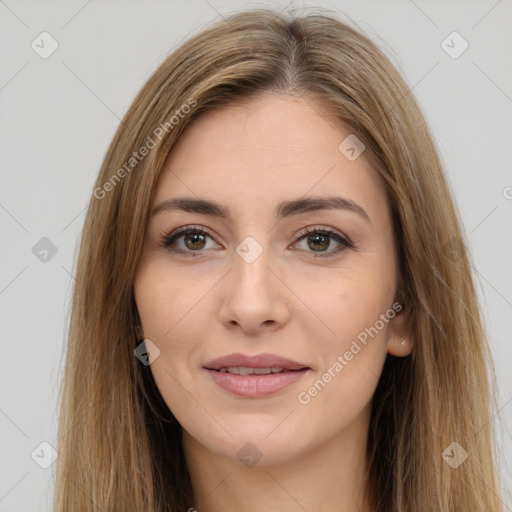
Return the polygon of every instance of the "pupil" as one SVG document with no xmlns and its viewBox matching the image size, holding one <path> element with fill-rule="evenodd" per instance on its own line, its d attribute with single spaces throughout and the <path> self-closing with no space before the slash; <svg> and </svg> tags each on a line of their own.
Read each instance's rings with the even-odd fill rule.
<svg viewBox="0 0 512 512">
<path fill-rule="evenodd" d="M 187 234 L 185 238 L 185 242 L 189 248 L 196 249 L 202 248 L 201 246 L 199 247 L 195 244 L 199 243 L 199 245 L 204 244 L 204 235 L 199 233 L 193 233 L 191 234 Z M 190 247 L 188 243 L 188 242 L 192 241 L 192 243 L 193 247 Z"/>
<path fill-rule="evenodd" d="M 323 249 L 327 249 L 329 245 L 329 237 L 325 235 L 313 235 L 308 239 L 311 240 L 315 240 L 315 245 L 321 239 L 324 243 L 320 245 L 316 245 L 313 247 L 309 246 L 312 248 L 315 248 L 315 246 L 317 250 L 318 248 Z"/>
</svg>

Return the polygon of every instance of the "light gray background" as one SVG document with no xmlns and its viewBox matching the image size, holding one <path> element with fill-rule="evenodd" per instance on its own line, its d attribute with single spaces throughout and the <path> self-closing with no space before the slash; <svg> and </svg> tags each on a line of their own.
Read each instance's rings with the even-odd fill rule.
<svg viewBox="0 0 512 512">
<path fill-rule="evenodd" d="M 505 466 L 505 458 L 512 459 L 512 340 L 512 162 L 512 0 L 450 1 L 404 0 L 396 1 L 278 2 L 274 3 L 212 0 L 170 1 L 87 1 L 47 2 L 0 0 L 0 174 L 0 212 L 2 251 L 0 274 L 0 305 L 2 317 L 2 356 L 0 360 L 0 511 L 42 511 L 50 509 L 54 466 L 42 470 L 30 456 L 43 440 L 55 446 L 57 423 L 57 389 L 60 382 L 78 238 L 94 181 L 102 159 L 122 115 L 152 70 L 180 43 L 212 21 L 246 7 L 274 6 L 278 9 L 300 9 L 310 4 L 341 10 L 384 49 L 404 75 L 421 104 L 432 129 L 459 206 L 478 274 L 478 285 L 497 368 L 500 414 L 494 421 L 502 454 L 508 509 L 512 511 L 512 486 L 511 463 Z M 60 46 L 48 59 L 42 59 L 30 46 L 43 30 L 49 32 Z M 457 60 L 450 57 L 440 45 L 451 32 L 458 31 L 470 46 Z M 44 236 L 54 243 L 59 251 L 44 264 L 32 253 L 32 248 Z M 49 453 L 46 447 L 38 453 L 43 460 Z"/>
</svg>

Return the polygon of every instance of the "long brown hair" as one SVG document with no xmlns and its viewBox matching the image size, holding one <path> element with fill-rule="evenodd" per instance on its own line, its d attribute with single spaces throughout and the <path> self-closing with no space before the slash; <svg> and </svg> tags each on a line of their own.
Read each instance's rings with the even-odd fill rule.
<svg viewBox="0 0 512 512">
<path fill-rule="evenodd" d="M 378 512 L 460 511 L 502 511 L 492 418 L 496 410 L 494 368 L 481 320 L 468 255 L 457 214 L 430 131 L 410 90 L 388 58 L 368 38 L 324 11 L 293 17 L 262 9 L 235 14 L 194 36 L 168 57 L 148 80 L 125 115 L 108 150 L 96 182 L 85 221 L 77 265 L 61 403 L 55 497 L 55 512 L 97 510 L 184 511 L 193 506 L 190 481 L 181 444 L 181 428 L 163 402 L 148 367 L 133 355 L 138 342 L 138 320 L 132 285 L 146 230 L 153 191 L 164 162 L 184 129 L 204 111 L 270 91 L 289 93 L 320 101 L 331 115 L 343 122 L 366 146 L 365 154 L 383 179 L 392 209 L 399 270 L 398 292 L 406 313 L 410 316 L 414 347 L 411 355 L 402 359 L 388 355 L 374 398 L 368 438 L 368 499 Z"/>
</svg>

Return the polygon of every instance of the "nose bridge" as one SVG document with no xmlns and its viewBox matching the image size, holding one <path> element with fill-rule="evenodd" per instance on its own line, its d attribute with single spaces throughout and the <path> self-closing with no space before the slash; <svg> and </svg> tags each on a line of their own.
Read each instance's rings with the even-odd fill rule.
<svg viewBox="0 0 512 512">
<path fill-rule="evenodd" d="M 263 324 L 280 324 L 286 321 L 289 313 L 285 303 L 283 285 L 271 269 L 273 258 L 267 244 L 263 245 L 253 237 L 246 237 L 236 248 L 236 252 L 233 256 L 233 267 L 229 281 L 228 287 L 225 291 L 223 303 L 220 313 L 223 323 L 235 323 L 247 330 L 255 330 Z"/>
<path fill-rule="evenodd" d="M 268 244 L 264 245 L 251 236 L 247 236 L 236 248 L 236 254 L 234 258 L 234 287 L 243 293 L 252 292 L 252 294 L 259 293 L 266 296 L 267 300 L 271 298 L 273 286 L 271 282 L 272 274 L 269 268 L 271 257 L 270 251 Z"/>
</svg>

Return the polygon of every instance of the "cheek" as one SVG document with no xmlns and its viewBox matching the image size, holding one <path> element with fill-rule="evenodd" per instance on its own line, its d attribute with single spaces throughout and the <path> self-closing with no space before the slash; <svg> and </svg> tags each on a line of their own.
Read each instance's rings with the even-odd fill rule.
<svg viewBox="0 0 512 512">
<path fill-rule="evenodd" d="M 334 333 L 313 337 L 318 358 L 318 368 L 313 377 L 304 383 L 297 398 L 303 413 L 307 414 L 312 433 L 324 428 L 326 436 L 333 436 L 360 416 L 363 410 L 368 413 L 369 404 L 376 388 L 386 356 L 386 339 L 387 323 L 380 329 L 375 329 L 375 325 L 389 306 L 380 288 L 365 281 L 347 281 L 342 290 L 338 288 L 327 295 L 331 298 L 317 304 L 322 319 Z"/>
<path fill-rule="evenodd" d="M 181 287 L 178 279 L 172 278 L 172 288 L 168 278 L 157 272 L 147 272 L 141 274 L 134 287 L 136 302 L 143 329 L 144 337 L 151 340 L 158 348 L 160 352 L 158 356 L 151 365 L 151 370 L 159 388 L 164 391 L 164 398 L 168 403 L 173 400 L 170 395 L 176 387 L 175 378 L 179 382 L 188 381 L 188 371 L 189 365 L 198 347 L 198 342 L 201 338 L 200 333 L 205 331 L 201 321 L 205 313 L 199 297 L 205 293 L 196 293 L 193 286 Z"/>
<path fill-rule="evenodd" d="M 167 344 L 169 339 L 173 338 L 175 331 L 184 323 L 188 322 L 191 314 L 196 318 L 201 318 L 198 312 L 201 308 L 200 302 L 214 283 L 213 278 L 209 280 L 207 275 L 199 277 L 187 275 L 178 269 L 170 269 L 156 261 L 149 265 L 142 266 L 137 272 L 137 276 L 134 283 L 134 290 L 135 300 L 142 324 L 145 336 L 154 339 L 157 344 Z"/>
<path fill-rule="evenodd" d="M 322 322 L 324 327 L 321 332 L 325 335 L 316 338 L 327 353 L 337 352 L 347 349 L 353 339 L 375 324 L 381 315 L 390 307 L 393 297 L 393 288 L 381 276 L 368 273 L 359 275 L 354 271 L 345 273 L 327 281 L 309 293 L 311 308 Z"/>
<path fill-rule="evenodd" d="M 141 266 L 134 282 L 134 295 L 142 325 L 144 336 L 154 342 L 160 350 L 160 356 L 150 365 L 156 379 L 166 383 L 165 389 L 174 387 L 170 374 L 180 380 L 189 380 L 189 367 L 197 363 L 197 353 L 211 320 L 211 310 L 207 311 L 208 303 L 206 299 L 208 292 L 215 284 L 215 280 L 206 277 L 196 278 L 174 269 L 169 269 L 153 261 L 151 265 Z"/>
<path fill-rule="evenodd" d="M 193 380 L 190 373 L 190 366 L 198 347 L 199 333 L 204 330 L 198 320 L 204 313 L 200 299 L 206 293 L 188 279 L 185 287 L 185 280 L 176 272 L 165 271 L 154 264 L 150 268 L 141 266 L 134 284 L 134 294 L 145 337 L 155 343 L 160 352 L 157 358 L 151 363 L 150 370 L 164 401 L 181 424 L 189 426 L 186 420 L 199 421 L 201 412 L 194 409 L 194 401 L 186 399 L 186 390 L 193 390 Z"/>
<path fill-rule="evenodd" d="M 326 418 L 330 419 L 333 425 L 337 425 L 342 417 L 346 420 L 355 418 L 374 393 L 387 354 L 386 335 L 389 324 L 381 319 L 391 305 L 393 297 L 393 289 L 384 275 L 376 272 L 358 273 L 354 269 L 339 274 L 336 278 L 326 281 L 310 295 L 312 307 L 322 321 L 324 328 L 315 331 L 313 324 L 303 326 L 315 344 L 315 351 L 318 356 L 318 372 L 303 388 L 302 403 L 308 402 L 316 409 L 325 411 Z M 314 322 L 318 328 L 319 322 Z"/>
<path fill-rule="evenodd" d="M 145 337 L 150 339 L 157 338 L 156 334 L 161 330 L 158 327 L 161 322 L 162 312 L 165 308 L 167 299 L 162 281 L 159 277 L 158 273 L 154 269 L 150 269 L 149 265 L 141 263 L 137 269 L 133 287 L 135 301 Z"/>
</svg>

